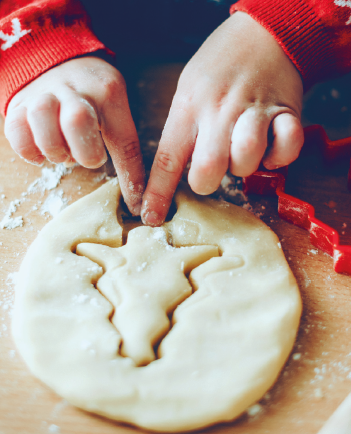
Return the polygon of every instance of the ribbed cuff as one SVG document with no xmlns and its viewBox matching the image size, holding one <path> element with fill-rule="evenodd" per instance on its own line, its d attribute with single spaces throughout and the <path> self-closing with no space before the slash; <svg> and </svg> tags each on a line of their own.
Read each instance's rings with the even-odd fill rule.
<svg viewBox="0 0 351 434">
<path fill-rule="evenodd" d="M 305 91 L 317 82 L 326 79 L 335 74 L 335 54 L 327 30 L 322 24 L 312 8 L 306 1 L 300 0 L 241 0 L 231 6 L 231 12 L 240 11 L 247 13 L 264 27 L 271 33 L 298 70 L 303 78 Z"/>
<path fill-rule="evenodd" d="M 51 27 L 46 27 L 32 32 L 24 36 L 9 49 L 1 52 L 0 57 L 1 66 L 0 71 L 0 112 L 5 116 L 8 104 L 14 95 L 27 84 L 52 67 L 77 56 L 103 49 L 111 53 L 96 37 L 86 24 L 78 21 L 68 28 L 63 26 Z"/>
</svg>

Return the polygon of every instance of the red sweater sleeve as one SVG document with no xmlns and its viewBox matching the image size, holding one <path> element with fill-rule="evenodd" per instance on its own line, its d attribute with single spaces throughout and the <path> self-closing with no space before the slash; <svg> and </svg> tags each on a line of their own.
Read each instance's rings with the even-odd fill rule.
<svg viewBox="0 0 351 434">
<path fill-rule="evenodd" d="M 77 0 L 1 0 L 0 5 L 0 113 L 5 114 L 9 101 L 23 87 L 42 73 L 54 66 L 73 57 L 106 48 L 92 32 L 89 18 L 81 3 Z"/>
<path fill-rule="evenodd" d="M 341 75 L 351 71 L 351 0 L 241 0 L 231 7 L 231 13 L 238 11 L 246 12 L 267 29 L 275 38 L 299 71 L 304 81 L 305 88 L 308 88 L 317 82 Z"/>
</svg>

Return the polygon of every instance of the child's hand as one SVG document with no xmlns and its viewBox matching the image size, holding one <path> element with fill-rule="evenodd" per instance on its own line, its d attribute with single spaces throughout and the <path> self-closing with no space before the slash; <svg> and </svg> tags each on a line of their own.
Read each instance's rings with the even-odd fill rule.
<svg viewBox="0 0 351 434">
<path fill-rule="evenodd" d="M 144 170 L 137 133 L 129 108 L 124 79 L 118 71 L 106 62 L 96 57 L 85 57 L 68 61 L 44 73 L 16 94 L 9 104 L 5 121 L 5 134 L 14 150 L 22 157 L 32 163 L 41 164 L 46 158 L 54 163 L 69 162 L 72 158 L 85 167 L 96 168 L 104 164 L 107 158 L 105 144 L 109 152 L 118 174 L 124 198 L 132 214 L 140 214 L 141 199 L 144 189 Z"/>
<path fill-rule="evenodd" d="M 192 157 L 188 180 L 191 187 L 198 194 L 210 194 L 217 189 L 228 168 L 236 176 L 248 176 L 256 170 L 266 151 L 268 130 L 271 124 L 274 138 L 272 146 L 263 161 L 268 170 L 288 164 L 296 159 L 303 143 L 303 131 L 300 121 L 303 87 L 299 73 L 270 33 L 245 13 L 236 12 L 212 34 L 188 64 L 181 75 L 166 125 L 164 129 L 143 200 L 142 217 L 145 224 L 158 225 L 164 221 L 175 190 L 185 166 Z"/>
</svg>

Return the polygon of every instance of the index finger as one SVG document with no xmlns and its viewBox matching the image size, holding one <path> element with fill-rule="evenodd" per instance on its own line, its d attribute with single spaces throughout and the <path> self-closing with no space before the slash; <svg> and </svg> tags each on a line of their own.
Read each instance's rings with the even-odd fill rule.
<svg viewBox="0 0 351 434">
<path fill-rule="evenodd" d="M 114 98 L 109 98 L 103 108 L 103 115 L 101 121 L 101 134 L 105 144 L 109 152 L 116 170 L 124 199 L 128 208 L 134 216 L 140 214 L 143 193 L 145 188 L 145 174 L 142 156 L 138 137 L 134 122 L 130 111 L 127 96 L 125 90 L 120 90 Z"/>
<path fill-rule="evenodd" d="M 189 114 L 181 110 L 177 111 L 171 109 L 170 114 L 165 126 L 153 164 L 149 180 L 144 194 L 141 215 L 143 223 L 152 226 L 158 226 L 162 224 L 166 217 L 175 191 L 181 178 L 183 172 L 192 153 L 196 138 L 197 128 L 192 118 L 189 118 Z"/>
</svg>

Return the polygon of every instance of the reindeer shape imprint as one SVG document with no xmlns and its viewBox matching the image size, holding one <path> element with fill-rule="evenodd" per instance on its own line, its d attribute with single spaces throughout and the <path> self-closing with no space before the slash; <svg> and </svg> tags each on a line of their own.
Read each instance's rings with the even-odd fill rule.
<svg viewBox="0 0 351 434">
<path fill-rule="evenodd" d="M 129 231 L 127 244 L 118 248 L 111 248 L 100 244 L 82 243 L 77 246 L 76 253 L 87 257 L 104 268 L 105 273 L 97 282 L 97 288 L 111 303 L 115 309 L 112 321 L 122 337 L 121 355 L 129 357 L 139 366 L 143 366 L 155 360 L 155 354 L 153 348 L 167 333 L 170 328 L 170 321 L 168 317 L 180 303 L 192 294 L 192 288 L 186 276 L 192 270 L 213 257 L 219 256 L 218 246 L 197 246 L 176 248 L 167 243 L 167 232 L 165 228 L 154 228 L 142 226 Z"/>
</svg>

